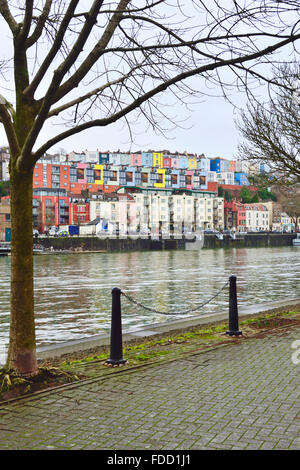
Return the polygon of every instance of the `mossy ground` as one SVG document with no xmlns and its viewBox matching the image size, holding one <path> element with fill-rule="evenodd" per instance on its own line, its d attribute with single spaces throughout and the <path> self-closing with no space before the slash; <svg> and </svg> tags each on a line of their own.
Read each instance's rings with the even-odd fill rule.
<svg viewBox="0 0 300 470">
<path fill-rule="evenodd" d="M 135 367 L 143 364 L 166 360 L 171 360 L 194 351 L 206 350 L 207 348 L 216 347 L 235 341 L 239 341 L 256 336 L 262 336 L 275 329 L 282 328 L 296 324 L 300 324 L 300 308 L 292 311 L 278 312 L 260 315 L 246 319 L 240 322 L 240 328 L 244 334 L 240 337 L 231 337 L 227 335 L 228 325 L 224 323 L 209 325 L 203 328 L 193 327 L 185 331 L 166 334 L 158 336 L 146 341 L 136 340 L 124 344 L 123 352 L 123 356 L 127 361 L 125 368 Z M 56 365 L 69 372 L 78 373 L 82 371 L 90 377 L 102 375 L 113 372 L 115 370 L 105 370 L 105 362 L 109 357 L 109 347 L 103 347 L 96 350 L 91 350 L 88 355 L 86 352 L 79 352 L 75 355 L 68 355 L 67 357 L 56 362 Z"/>
<path fill-rule="evenodd" d="M 32 377 L 22 377 L 12 370 L 4 368 L 0 369 L 0 402 L 20 396 L 28 394 L 45 389 L 72 382 L 80 378 L 74 373 L 65 371 L 59 368 L 51 367 L 39 367 L 38 374 Z"/>
<path fill-rule="evenodd" d="M 197 327 L 192 327 L 184 331 L 179 331 L 155 336 L 148 340 L 136 339 L 124 344 L 123 355 L 127 362 L 122 369 L 136 368 L 142 365 L 177 359 L 184 357 L 188 354 L 198 353 L 205 350 L 222 346 L 246 340 L 252 337 L 262 338 L 272 332 L 283 332 L 290 327 L 300 324 L 300 305 L 291 310 L 278 311 L 256 315 L 252 315 L 240 322 L 239 326 L 243 336 L 232 337 L 225 334 L 229 326 L 226 322 L 207 325 L 201 328 Z M 28 379 L 23 379 L 12 372 L 4 369 L 0 370 L 0 401 L 69 383 L 75 381 L 103 376 L 120 371 L 121 367 L 106 367 L 106 361 L 109 357 L 109 347 L 100 347 L 89 351 L 80 351 L 75 354 L 68 355 L 58 359 L 38 362 L 40 367 L 38 376 Z"/>
</svg>

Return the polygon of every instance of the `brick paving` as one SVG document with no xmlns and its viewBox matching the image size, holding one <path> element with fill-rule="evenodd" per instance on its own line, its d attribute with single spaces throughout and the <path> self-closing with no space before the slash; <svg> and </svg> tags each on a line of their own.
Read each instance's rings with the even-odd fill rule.
<svg viewBox="0 0 300 470">
<path fill-rule="evenodd" d="M 287 330 L 271 334 L 264 338 L 253 338 L 205 352 L 182 355 L 175 361 L 153 364 L 134 370 L 128 370 L 55 391 L 44 393 L 38 397 L 31 397 L 0 406 L 0 449 L 65 449 L 148 450 L 233 449 L 300 449 L 300 365 L 293 364 L 291 357 L 293 350 L 290 346 L 294 340 L 300 339 L 300 327 L 292 327 Z"/>
</svg>

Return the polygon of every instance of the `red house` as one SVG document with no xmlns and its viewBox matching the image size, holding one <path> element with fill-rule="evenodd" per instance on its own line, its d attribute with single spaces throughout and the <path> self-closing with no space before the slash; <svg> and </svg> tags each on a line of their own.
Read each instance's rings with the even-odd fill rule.
<svg viewBox="0 0 300 470">
<path fill-rule="evenodd" d="M 235 201 L 228 202 L 224 201 L 224 224 L 226 229 L 234 228 L 239 231 L 245 231 L 246 227 L 246 214 L 245 205 L 239 202 Z"/>
<path fill-rule="evenodd" d="M 163 156 L 163 168 L 171 168 L 172 166 L 172 162 L 171 157 L 165 156 Z"/>
<path fill-rule="evenodd" d="M 77 198 L 74 194 L 70 199 L 69 208 L 69 224 L 72 225 L 78 225 L 90 222 L 90 206 L 86 199 L 79 195 L 77 196 Z"/>
</svg>

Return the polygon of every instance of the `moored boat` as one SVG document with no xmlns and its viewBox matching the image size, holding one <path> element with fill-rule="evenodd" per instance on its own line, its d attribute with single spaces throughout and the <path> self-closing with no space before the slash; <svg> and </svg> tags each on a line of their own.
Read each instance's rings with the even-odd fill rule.
<svg viewBox="0 0 300 470">
<path fill-rule="evenodd" d="M 0 255 L 8 255 L 6 254 L 10 253 L 11 249 L 10 242 L 1 242 L 0 245 Z"/>
<path fill-rule="evenodd" d="M 300 248 L 300 233 L 297 233 L 297 237 L 296 238 L 292 240 L 293 246 L 299 246 Z"/>
</svg>

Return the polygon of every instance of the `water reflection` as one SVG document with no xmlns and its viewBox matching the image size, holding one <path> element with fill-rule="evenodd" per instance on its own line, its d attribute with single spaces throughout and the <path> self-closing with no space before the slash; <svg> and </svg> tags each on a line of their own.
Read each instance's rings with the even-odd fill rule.
<svg viewBox="0 0 300 470">
<path fill-rule="evenodd" d="M 110 326 L 111 300 L 111 289 L 116 286 L 126 291 L 148 306 L 164 311 L 181 311 L 207 300 L 221 287 L 231 274 L 237 274 L 239 303 L 249 305 L 261 302 L 299 296 L 300 262 L 299 249 L 291 247 L 275 248 L 227 249 L 191 251 L 139 252 L 123 253 L 109 253 L 66 255 L 48 255 L 35 257 L 35 298 L 37 342 L 41 345 L 74 339 L 108 331 Z M 2 353 L 8 338 L 9 320 L 9 281 L 10 257 L 0 257 L 0 338 Z M 173 317 L 142 311 L 123 299 L 123 321 L 124 329 L 137 325 L 171 320 Z M 227 290 L 205 307 L 205 314 L 226 308 L 229 300 Z"/>
</svg>

